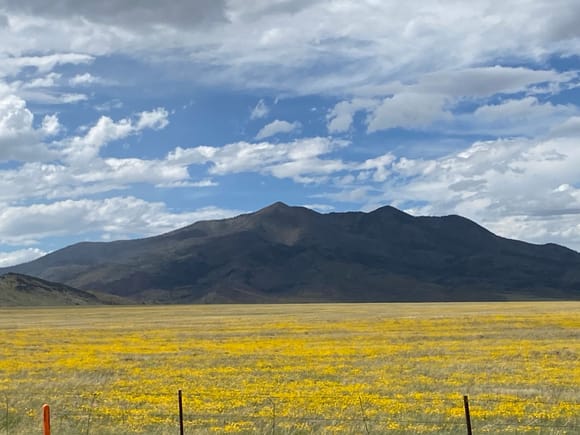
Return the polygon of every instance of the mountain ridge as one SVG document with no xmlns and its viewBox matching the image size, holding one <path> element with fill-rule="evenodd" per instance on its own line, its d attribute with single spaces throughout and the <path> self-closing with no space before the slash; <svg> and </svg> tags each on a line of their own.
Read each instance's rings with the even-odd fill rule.
<svg viewBox="0 0 580 435">
<path fill-rule="evenodd" d="M 369 212 L 338 212 L 322 214 L 304 207 L 296 207 L 277 202 L 254 212 L 225 219 L 197 222 L 164 234 L 142 239 L 107 242 L 84 242 L 70 246 L 28 263 L 0 270 L 24 273 L 86 290 L 95 290 L 125 297 L 141 302 L 164 303 L 349 301 L 498 300 L 529 298 L 580 299 L 580 253 L 555 244 L 537 245 L 500 237 L 474 222 L 461 216 L 413 216 L 388 205 Z"/>
<path fill-rule="evenodd" d="M 97 305 L 127 303 L 119 298 L 115 298 L 108 295 L 101 295 L 81 290 L 62 284 L 48 281 L 34 277 L 16 273 L 6 273 L 0 276 L 0 307 L 35 306 L 55 306 L 78 305 Z"/>
</svg>

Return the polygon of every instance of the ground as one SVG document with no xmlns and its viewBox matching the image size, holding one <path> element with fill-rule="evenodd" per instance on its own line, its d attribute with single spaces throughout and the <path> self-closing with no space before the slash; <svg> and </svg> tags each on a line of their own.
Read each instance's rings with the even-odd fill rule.
<svg viewBox="0 0 580 435">
<path fill-rule="evenodd" d="M 580 398 L 580 302 L 496 303 L 244 305 L 182 306 L 84 307 L 0 310 L 0 402 L 0 434 L 26 434 L 40 429 L 42 403 L 51 405 L 53 433 L 66 434 L 176 433 L 178 429 L 177 391 L 182 389 L 185 433 L 221 433 L 225 432 L 293 434 L 302 433 L 465 433 L 463 396 L 468 394 L 475 433 L 515 433 L 570 434 L 579 432 Z"/>
</svg>

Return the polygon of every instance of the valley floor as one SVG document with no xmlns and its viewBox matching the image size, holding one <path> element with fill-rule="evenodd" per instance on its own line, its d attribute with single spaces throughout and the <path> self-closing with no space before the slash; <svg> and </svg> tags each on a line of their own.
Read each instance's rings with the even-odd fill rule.
<svg viewBox="0 0 580 435">
<path fill-rule="evenodd" d="M 203 433 L 466 433 L 463 396 L 468 394 L 474 433 L 563 434 L 580 433 L 580 302 L 492 303 L 243 305 L 157 306 L 0 309 L 0 434 L 40 433 L 42 403 L 51 405 L 53 434 L 178 434 L 178 389 L 183 391 L 184 426 L 186 434 Z"/>
</svg>

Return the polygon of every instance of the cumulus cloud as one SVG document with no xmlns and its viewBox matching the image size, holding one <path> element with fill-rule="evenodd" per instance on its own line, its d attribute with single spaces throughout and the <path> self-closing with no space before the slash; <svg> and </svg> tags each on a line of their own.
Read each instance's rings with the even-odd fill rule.
<svg viewBox="0 0 580 435">
<path fill-rule="evenodd" d="M 290 122 L 282 120 L 275 120 L 270 123 L 264 126 L 256 135 L 256 139 L 260 140 L 283 133 L 286 134 L 293 133 L 299 131 L 301 127 L 301 123 L 297 122 Z"/>
<path fill-rule="evenodd" d="M 19 243 L 30 243 L 43 238 L 59 236 L 80 236 L 99 233 L 112 237 L 127 236 L 144 236 L 162 233 L 190 224 L 196 221 L 229 217 L 240 213 L 240 211 L 211 207 L 201 208 L 197 210 L 179 213 L 173 213 L 167 209 L 164 203 L 147 201 L 130 196 L 128 197 L 115 197 L 99 200 L 84 199 L 59 201 L 48 204 L 36 204 L 28 206 L 10 206 L 0 209 L 0 243 L 10 244 Z"/>
<path fill-rule="evenodd" d="M 62 75 L 57 73 L 52 72 L 46 75 L 31 79 L 30 81 L 21 83 L 21 88 L 25 89 L 38 88 L 49 88 L 57 86 L 58 81 L 61 79 Z"/>
<path fill-rule="evenodd" d="M 367 174 L 371 176 L 374 181 L 379 182 L 383 182 L 390 176 L 391 172 L 390 167 L 397 157 L 391 153 L 388 153 L 375 158 L 368 159 L 356 167 L 362 172 L 358 174 L 359 179 L 367 179 Z"/>
<path fill-rule="evenodd" d="M 0 100 L 0 146 L 0 159 L 21 162 L 14 167 L 0 169 L 0 201 L 14 201 L 36 198 L 56 199 L 61 198 L 72 198 L 124 189 L 138 183 L 145 183 L 160 187 L 212 187 L 218 183 L 206 177 L 196 180 L 191 178 L 186 163 L 175 160 L 161 159 L 124 158 L 102 157 L 101 150 L 110 143 L 150 129 L 157 130 L 165 128 L 168 124 L 168 111 L 162 108 L 141 112 L 132 117 L 115 120 L 103 116 L 82 135 L 62 138 L 48 144 L 41 142 L 61 133 L 61 125 L 56 115 L 45 115 L 39 129 L 33 129 L 33 115 L 26 107 L 24 101 L 16 97 Z"/>
<path fill-rule="evenodd" d="M 51 163 L 29 162 L 15 169 L 6 169 L 0 170 L 0 201 L 15 201 L 23 199 L 43 198 L 52 200 L 60 198 L 76 198 L 89 195 L 127 189 L 133 185 L 140 183 L 146 183 L 156 187 L 192 187 L 205 188 L 215 186 L 216 182 L 205 177 L 200 180 L 192 180 L 188 170 L 188 163 L 176 160 L 158 159 L 149 160 L 136 158 L 102 158 L 96 157 L 88 161 L 78 160 L 66 163 Z"/>
<path fill-rule="evenodd" d="M 78 136 L 68 140 L 63 151 L 67 159 L 79 162 L 84 161 L 88 161 L 98 156 L 100 149 L 108 143 L 136 134 L 145 129 L 152 129 L 156 130 L 165 128 L 169 123 L 167 110 L 163 108 L 158 108 L 152 111 L 145 111 L 138 114 L 136 119 L 124 118 L 116 122 L 108 116 L 102 116 L 94 126 L 90 128 L 84 136 Z"/>
<path fill-rule="evenodd" d="M 135 130 L 139 131 L 146 128 L 157 130 L 163 129 L 169 124 L 168 117 L 169 114 L 165 108 L 160 107 L 150 111 L 144 111 L 139 113 Z"/>
<path fill-rule="evenodd" d="M 328 174 L 346 169 L 346 165 L 338 159 L 322 159 L 321 157 L 348 145 L 348 142 L 319 137 L 297 139 L 291 142 L 277 144 L 266 142 L 251 143 L 247 142 L 238 142 L 219 147 L 202 146 L 193 148 L 177 148 L 167 156 L 167 161 L 185 165 L 200 164 L 210 164 L 209 173 L 213 175 L 221 175 L 248 172 L 255 172 L 272 175 L 279 178 L 290 178 L 302 183 L 314 182 L 319 180 L 318 176 Z"/>
<path fill-rule="evenodd" d="M 379 103 L 377 100 L 368 99 L 354 98 L 354 99 L 337 103 L 329 112 L 327 116 L 327 128 L 329 133 L 342 133 L 348 131 L 352 126 L 355 114 L 361 110 L 370 111 L 377 107 Z"/>
<path fill-rule="evenodd" d="M 0 251 L 0 267 L 7 267 L 31 261 L 47 254 L 47 252 L 37 248 L 24 248 L 26 249 L 21 249 L 5 252 Z"/>
<path fill-rule="evenodd" d="M 84 86 L 103 82 L 102 79 L 93 75 L 89 73 L 85 73 L 83 74 L 78 74 L 73 77 L 69 79 L 69 84 L 72 86 Z"/>
<path fill-rule="evenodd" d="M 42 130 L 46 136 L 53 136 L 59 133 L 61 126 L 57 115 L 53 114 L 54 115 L 47 115 L 43 118 L 42 125 Z"/>
<path fill-rule="evenodd" d="M 36 160 L 45 160 L 54 158 L 56 155 L 55 151 L 42 142 L 43 137 L 55 134 L 58 130 L 58 119 L 50 115 L 44 118 L 43 125 L 40 129 L 36 129 L 33 124 L 34 116 L 30 110 L 28 109 L 24 100 L 14 95 L 8 95 L 4 97 L 0 96 L 0 161 L 13 160 L 27 161 Z"/>
<path fill-rule="evenodd" d="M 71 87 L 75 87 L 83 80 L 88 80 L 91 74 L 77 75 L 68 79 L 63 73 L 54 71 L 58 66 L 68 65 L 73 68 L 77 65 L 92 63 L 95 58 L 89 55 L 73 53 L 59 53 L 47 55 L 29 56 L 5 56 L 0 46 L 0 95 L 13 95 L 29 102 L 45 104 L 68 104 L 77 103 L 88 99 L 87 95 L 76 92 L 71 92 Z"/>
</svg>

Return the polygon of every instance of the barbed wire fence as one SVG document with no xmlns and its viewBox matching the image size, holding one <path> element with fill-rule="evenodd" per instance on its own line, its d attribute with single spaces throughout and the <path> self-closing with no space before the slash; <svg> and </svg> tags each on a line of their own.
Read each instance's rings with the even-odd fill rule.
<svg viewBox="0 0 580 435">
<path fill-rule="evenodd" d="M 53 397 L 37 398 L 25 406 L 12 406 L 8 398 L 0 415 L 0 434 L 39 433 L 42 420 L 41 402 L 51 405 L 51 425 L 53 434 L 72 434 L 101 435 L 127 433 L 164 434 L 230 433 L 298 434 L 302 433 L 397 434 L 410 433 L 465 434 L 475 433 L 514 434 L 580 434 L 580 403 L 568 400 L 547 400 L 536 398 L 501 398 L 456 395 L 447 397 L 425 394 L 386 396 L 374 393 L 362 393 L 328 395 L 312 392 L 296 395 L 270 392 L 252 393 L 241 391 L 200 392 L 192 389 L 170 392 L 119 391 L 114 393 L 59 394 Z M 566 412 L 557 412 L 566 406 Z"/>
</svg>

